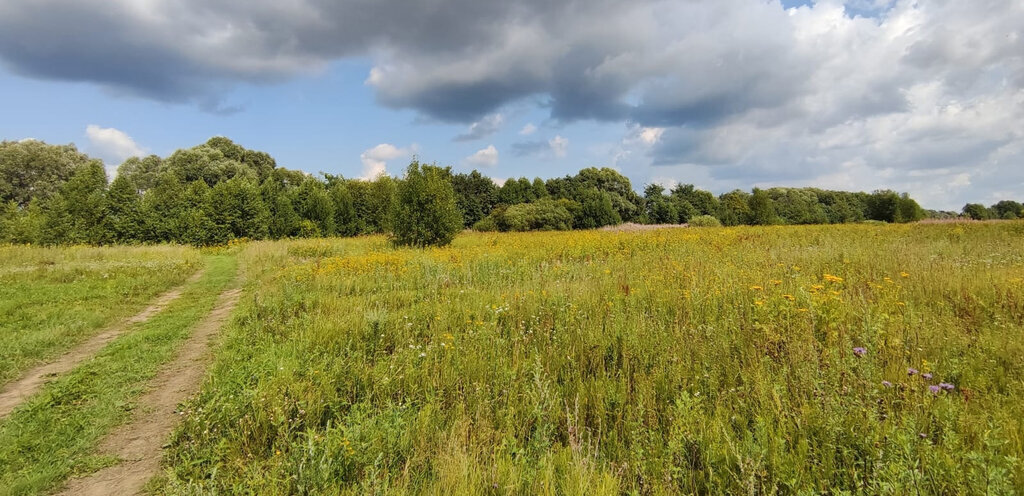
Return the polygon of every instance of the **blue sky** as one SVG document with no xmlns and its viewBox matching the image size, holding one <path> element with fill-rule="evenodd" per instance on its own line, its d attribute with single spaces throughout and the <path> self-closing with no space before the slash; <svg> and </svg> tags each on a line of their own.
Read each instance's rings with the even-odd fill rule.
<svg viewBox="0 0 1024 496">
<path fill-rule="evenodd" d="M 9 0 L 0 6 L 0 138 L 71 142 L 115 167 L 131 153 L 167 154 L 219 134 L 272 154 L 283 167 L 361 177 L 386 164 L 387 173 L 399 173 L 411 155 L 460 170 L 478 169 L 495 178 L 566 175 L 588 166 L 612 166 L 630 177 L 638 189 L 647 183 L 693 183 L 716 192 L 780 185 L 869 190 L 885 187 L 909 192 L 930 208 L 958 209 L 966 201 L 1024 200 L 1024 6 L 1016 0 L 986 0 L 974 4 L 933 0 L 719 1 L 644 0 L 587 2 L 513 0 L 497 4 L 450 0 L 427 3 L 297 0 L 293 2 L 255 1 Z"/>
</svg>

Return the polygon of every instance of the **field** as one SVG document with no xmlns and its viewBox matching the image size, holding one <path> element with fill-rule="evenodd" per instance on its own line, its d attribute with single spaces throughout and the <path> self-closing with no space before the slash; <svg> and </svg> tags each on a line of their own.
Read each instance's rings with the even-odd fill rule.
<svg viewBox="0 0 1024 496">
<path fill-rule="evenodd" d="M 184 404 L 180 424 L 164 443 L 162 472 L 145 487 L 157 494 L 992 494 L 1024 492 L 1024 222 L 682 229 L 643 231 L 459 235 L 450 248 L 421 250 L 393 248 L 384 237 L 255 242 L 228 249 L 176 252 L 193 270 L 144 271 L 150 298 L 204 266 L 204 275 L 162 312 L 107 346 L 99 356 L 52 382 L 0 425 L 0 494 L 44 494 L 61 488 L 65 480 L 119 463 L 96 449 L 105 433 L 145 412 L 131 407 L 154 376 L 238 272 L 243 290 L 240 303 L 212 346 L 214 357 L 199 393 Z M 7 378 L 71 344 L 3 347 Z M 0 261 L 3 278 L 43 257 L 44 249 L 11 247 L 21 262 Z M 52 268 L 31 273 L 45 286 L 51 271 L 77 263 L 74 257 L 56 258 Z M 139 265 L 153 248 L 88 250 L 136 250 Z M 91 317 L 90 330 L 116 316 Z M 40 323 L 26 334 L 50 332 Z"/>
</svg>

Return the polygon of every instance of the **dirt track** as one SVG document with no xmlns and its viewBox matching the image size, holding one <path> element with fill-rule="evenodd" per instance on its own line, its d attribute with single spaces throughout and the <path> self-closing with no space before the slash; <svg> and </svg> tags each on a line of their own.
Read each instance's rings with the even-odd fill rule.
<svg viewBox="0 0 1024 496">
<path fill-rule="evenodd" d="M 69 481 L 61 495 L 94 496 L 139 494 L 149 480 L 160 470 L 161 450 L 178 421 L 177 406 L 198 390 L 204 376 L 210 341 L 227 320 L 237 303 L 241 290 L 233 289 L 221 293 L 212 311 L 197 326 L 186 342 L 182 345 L 173 361 L 163 367 L 150 384 L 150 390 L 140 398 L 134 419 L 111 433 L 100 444 L 99 452 L 120 457 L 122 463 L 99 471 L 86 477 Z"/>
<path fill-rule="evenodd" d="M 184 284 L 162 294 L 147 307 L 137 314 L 106 329 L 66 353 L 54 361 L 30 370 L 0 390 L 0 418 L 6 417 L 20 404 L 39 390 L 48 381 L 75 368 L 79 364 L 95 355 L 109 343 L 129 330 L 132 326 L 145 322 L 161 311 L 168 305 L 180 297 L 186 287 L 200 278 L 203 271 L 199 271 L 188 279 Z"/>
</svg>

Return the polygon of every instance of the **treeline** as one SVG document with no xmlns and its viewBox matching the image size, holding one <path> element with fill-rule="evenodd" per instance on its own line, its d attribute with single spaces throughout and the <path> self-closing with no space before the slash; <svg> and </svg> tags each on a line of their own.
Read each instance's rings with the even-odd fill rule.
<svg viewBox="0 0 1024 496">
<path fill-rule="evenodd" d="M 295 237 L 342 236 L 391 232 L 396 218 L 402 220 L 403 207 L 397 203 L 399 194 L 437 195 L 437 187 L 454 196 L 457 212 L 450 216 L 467 229 L 511 231 L 587 229 L 628 222 L 669 224 L 678 223 L 737 225 L 841 223 L 865 221 L 907 222 L 921 219 L 925 213 L 911 197 L 893 192 L 852 193 L 803 188 L 755 189 L 749 193 L 737 190 L 717 196 L 685 184 L 669 190 L 649 184 L 641 196 L 626 177 L 611 169 L 587 168 L 572 176 L 549 179 L 509 179 L 500 186 L 479 172 L 455 173 L 449 168 L 422 166 L 426 186 L 401 189 L 404 180 L 384 176 L 368 182 L 327 174 L 318 177 L 280 167 L 270 155 L 241 147 L 225 137 L 216 137 L 196 147 L 177 151 L 166 158 L 151 156 L 126 160 L 109 183 L 102 163 L 79 152 L 73 145 L 55 146 L 36 141 L 0 142 L 0 241 L 45 244 L 83 243 L 90 244 L 175 242 L 199 245 L 219 244 L 235 238 L 272 239 Z M 407 206 L 420 200 L 406 197 Z"/>
</svg>

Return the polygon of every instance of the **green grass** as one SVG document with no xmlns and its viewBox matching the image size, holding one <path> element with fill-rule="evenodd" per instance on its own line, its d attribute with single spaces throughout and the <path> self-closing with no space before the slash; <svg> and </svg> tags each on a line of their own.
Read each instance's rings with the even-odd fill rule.
<svg viewBox="0 0 1024 496">
<path fill-rule="evenodd" d="M 114 462 L 108 457 L 95 455 L 94 449 L 103 435 L 129 418 L 135 400 L 144 389 L 147 380 L 154 376 L 162 364 L 168 361 L 191 330 L 211 309 L 218 295 L 236 279 L 237 263 L 234 254 L 223 253 L 204 256 L 206 271 L 201 279 L 187 288 L 182 297 L 147 322 L 136 326 L 108 346 L 93 359 L 84 363 L 64 377 L 56 379 L 0 423 L 0 495 L 42 494 L 74 474 L 87 473 Z"/>
<path fill-rule="evenodd" d="M 105 326 L 138 312 L 160 293 L 180 283 L 200 268 L 202 262 L 196 249 L 166 246 L 109 248 L 75 247 L 51 248 L 0 245 L 0 370 L 0 385 L 12 380 L 29 368 L 56 356 L 88 338 Z"/>
<path fill-rule="evenodd" d="M 595 232 L 461 235 L 451 248 L 419 251 L 390 248 L 382 237 L 248 244 L 240 262 L 248 288 L 212 371 L 170 447 L 166 477 L 155 490 L 169 494 L 866 494 L 1013 494 L 1024 489 L 1024 222 L 981 224 L 680 229 L 638 233 Z M 932 395 L 927 385 L 955 383 L 955 390 Z M 910 367 L 935 375 L 931 381 L 906 372 Z M 859 359 L 852 348 L 868 349 Z"/>
</svg>

